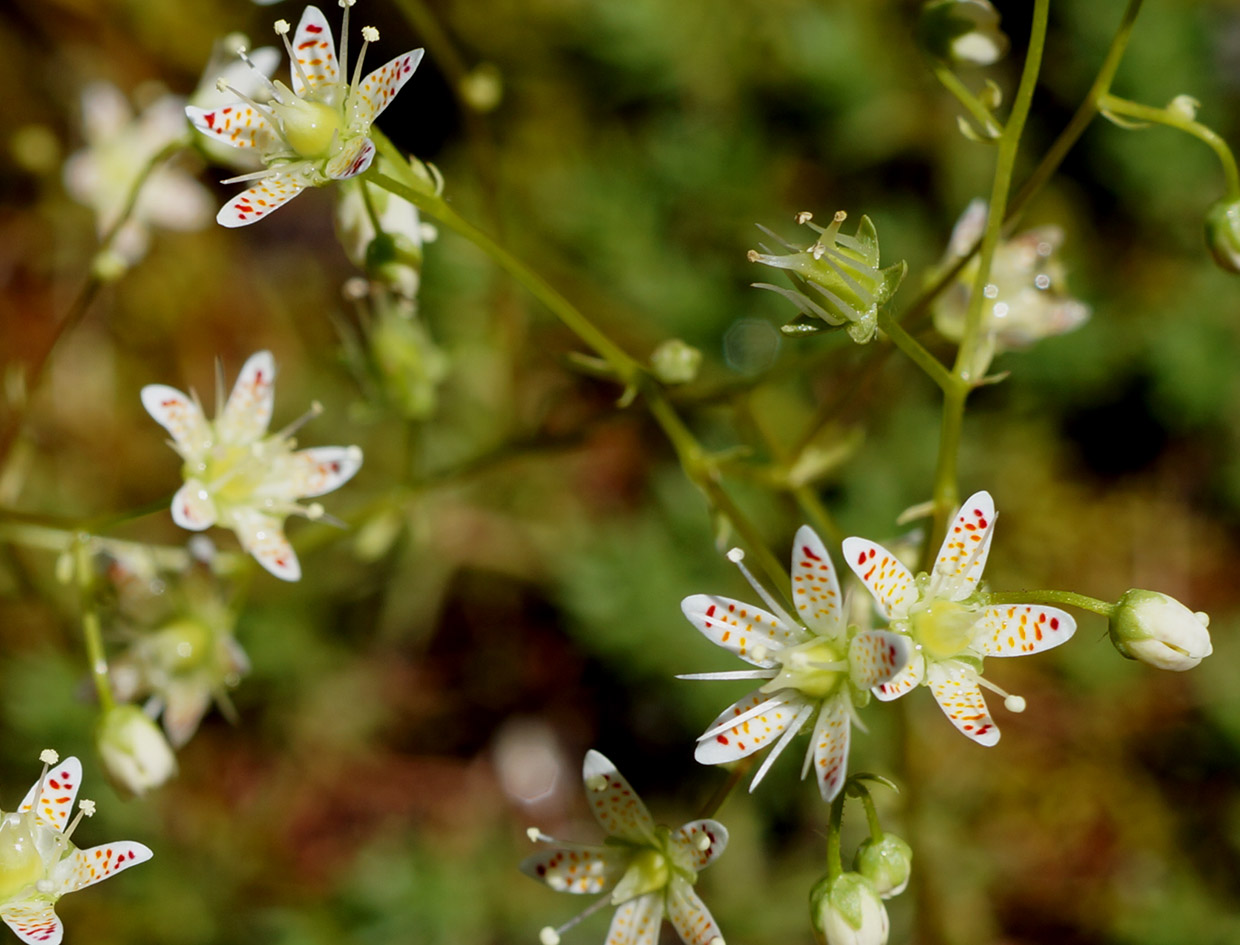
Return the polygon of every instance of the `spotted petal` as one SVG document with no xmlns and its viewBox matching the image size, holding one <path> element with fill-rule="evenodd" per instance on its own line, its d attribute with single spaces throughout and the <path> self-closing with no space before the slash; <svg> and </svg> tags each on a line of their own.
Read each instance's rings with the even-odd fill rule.
<svg viewBox="0 0 1240 945">
<path fill-rule="evenodd" d="M 274 469 L 272 479 L 280 481 L 282 491 L 286 491 L 290 498 L 311 497 L 326 494 L 338 488 L 354 476 L 362 464 L 362 451 L 356 446 L 344 447 L 321 447 L 303 450 L 289 455 Z"/>
<path fill-rule="evenodd" d="M 951 592 L 948 596 L 954 600 L 960 600 L 973 592 L 983 572 L 989 553 L 995 519 L 993 499 L 988 492 L 981 491 L 972 495 L 963 503 L 942 544 L 934 567 L 936 580 L 944 581 Z"/>
<path fill-rule="evenodd" d="M 781 620 L 763 609 L 725 597 L 700 594 L 685 598 L 681 603 L 682 611 L 688 620 L 713 642 L 754 665 L 770 668 L 778 663 L 768 654 L 808 640 L 808 634 L 800 627 L 786 624 Z M 759 659 L 755 654 L 755 649 L 761 655 L 760 647 L 766 651 Z"/>
<path fill-rule="evenodd" d="M 671 881 L 667 892 L 666 906 L 669 919 L 685 945 L 708 945 L 718 939 L 722 941 L 721 933 L 711 914 L 688 881 L 683 876 L 675 875 Z"/>
<path fill-rule="evenodd" d="M 608 835 L 639 844 L 648 844 L 654 840 L 654 823 L 644 803 L 611 762 L 599 752 L 591 750 L 586 753 L 583 765 L 583 778 L 588 802 L 595 817 Z"/>
<path fill-rule="evenodd" d="M 363 129 L 367 128 L 382 112 L 410 78 L 422 59 L 424 49 L 415 49 L 397 57 L 370 73 L 359 85 L 354 105 L 355 124 Z"/>
<path fill-rule="evenodd" d="M 520 865 L 521 872 L 545 883 L 553 890 L 578 894 L 603 892 L 613 886 L 626 870 L 632 857 L 631 851 L 617 847 L 587 846 L 581 845 L 546 850 L 526 858 Z"/>
<path fill-rule="evenodd" d="M 663 906 L 660 897 L 657 893 L 649 893 L 629 900 L 618 907 L 613 917 L 606 940 L 606 945 L 656 945 L 662 917 Z"/>
<path fill-rule="evenodd" d="M 67 894 L 97 883 L 123 870 L 151 859 L 152 851 L 143 844 L 131 841 L 119 841 L 86 849 L 74 851 L 72 855 L 60 861 L 53 870 L 51 878 L 58 888 L 58 894 Z"/>
<path fill-rule="evenodd" d="M 707 733 L 734 719 L 744 717 L 749 713 L 754 712 L 742 721 L 698 742 L 694 759 L 703 764 L 719 764 L 731 762 L 747 756 L 767 745 L 773 739 L 778 738 L 793 721 L 806 703 L 805 698 L 795 690 L 782 690 L 771 696 L 758 689 L 724 710 L 708 727 Z"/>
<path fill-rule="evenodd" d="M 45 900 L 29 899 L 15 902 L 10 902 L 0 906 L 0 917 L 19 938 L 28 945 L 60 945 L 63 935 L 63 927 L 54 910 L 54 903 Z"/>
<path fill-rule="evenodd" d="M 182 458 L 191 461 L 201 455 L 211 445 L 212 435 L 210 425 L 196 399 L 172 387 L 160 384 L 153 384 L 142 387 L 141 400 L 148 413 L 171 434 L 173 445 Z"/>
<path fill-rule="evenodd" d="M 890 552 L 881 545 L 863 538 L 851 537 L 844 540 L 842 548 L 846 561 L 870 592 L 887 618 L 892 619 L 903 617 L 915 599 L 914 579 L 908 569 Z"/>
<path fill-rule="evenodd" d="M 1055 647 L 1071 638 L 1076 628 L 1075 618 L 1061 609 L 1031 605 L 1000 605 L 987 608 L 976 624 L 973 648 L 986 656 L 1017 656 L 1035 653 Z"/>
<path fill-rule="evenodd" d="M 850 644 L 848 658 L 852 683 L 862 690 L 886 683 L 896 677 L 908 666 L 913 653 L 911 640 L 908 636 L 890 631 L 863 631 L 856 634 Z"/>
<path fill-rule="evenodd" d="M 222 226 L 233 228 L 249 225 L 256 222 L 298 195 L 309 185 L 305 178 L 296 174 L 274 174 L 258 181 L 247 190 L 233 197 L 217 214 L 217 222 Z"/>
<path fill-rule="evenodd" d="M 215 523 L 217 516 L 215 506 L 207 490 L 199 480 L 191 479 L 186 481 L 173 497 L 171 508 L 172 516 L 176 524 L 183 528 L 194 531 L 201 531 Z"/>
<path fill-rule="evenodd" d="M 75 757 L 69 757 L 50 767 L 37 803 L 36 822 L 44 826 L 63 831 L 67 825 L 80 785 L 82 775 L 81 762 Z M 18 812 L 24 812 L 36 805 L 35 791 L 40 787 L 37 781 L 29 790 L 18 808 Z"/>
<path fill-rule="evenodd" d="M 981 745 L 989 747 L 997 743 L 1000 737 L 1000 733 L 989 713 L 979 685 L 976 680 L 976 672 L 969 667 L 956 661 L 930 662 L 927 673 L 930 688 L 939 705 L 955 727 L 965 735 Z"/>
<path fill-rule="evenodd" d="M 212 139 L 242 150 L 254 149 L 265 152 L 271 150 L 273 145 L 279 138 L 279 134 L 265 115 L 251 105 L 239 102 L 208 110 L 194 106 L 186 106 L 186 115 L 197 130 Z"/>
<path fill-rule="evenodd" d="M 172 680 L 164 691 L 165 702 L 162 714 L 162 722 L 171 745 L 178 749 L 184 746 L 194 734 L 210 705 L 212 693 L 209 686 L 192 678 L 184 680 Z"/>
<path fill-rule="evenodd" d="M 838 580 L 829 555 L 819 536 L 808 526 L 802 526 L 796 533 L 791 566 L 793 599 L 799 615 L 813 631 L 822 635 L 835 635 L 843 629 L 842 602 Z"/>
<path fill-rule="evenodd" d="M 259 351 L 248 358 L 237 379 L 221 414 L 216 420 L 216 428 L 222 442 L 230 444 L 247 445 L 258 440 L 266 433 L 272 415 L 276 369 L 271 351 Z"/>
<path fill-rule="evenodd" d="M 826 701 L 820 711 L 812 734 L 811 747 L 814 774 L 823 800 L 829 803 L 836 797 L 842 788 L 846 778 L 851 726 L 851 721 L 845 696 Z"/>
<path fill-rule="evenodd" d="M 336 180 L 344 180 L 357 176 L 368 169 L 376 154 L 376 147 L 369 137 L 353 137 L 343 148 L 324 165 L 324 172 L 327 177 Z"/>
<path fill-rule="evenodd" d="M 337 83 L 340 79 L 339 66 L 334 46 L 332 31 L 323 13 L 316 6 L 307 6 L 297 27 L 293 42 L 293 50 L 300 69 L 291 66 L 292 89 L 298 97 L 304 97 L 308 85 L 313 90 Z M 303 73 L 306 81 L 301 80 Z"/>
<path fill-rule="evenodd" d="M 712 863 L 726 848 L 729 836 L 727 829 L 717 821 L 709 819 L 690 821 L 680 827 L 673 835 L 672 840 L 686 855 L 693 870 L 700 871 Z"/>
<path fill-rule="evenodd" d="M 230 525 L 235 531 L 244 549 L 256 559 L 265 569 L 278 578 L 287 581 L 298 581 L 301 575 L 299 560 L 286 538 L 279 520 L 256 510 L 247 508 L 238 508 L 230 511 Z"/>
<path fill-rule="evenodd" d="M 872 693 L 881 701 L 891 701 L 903 695 L 921 683 L 925 675 L 926 669 L 926 661 L 923 655 L 919 652 L 914 651 L 904 669 L 899 672 L 888 681 L 872 687 Z"/>
</svg>

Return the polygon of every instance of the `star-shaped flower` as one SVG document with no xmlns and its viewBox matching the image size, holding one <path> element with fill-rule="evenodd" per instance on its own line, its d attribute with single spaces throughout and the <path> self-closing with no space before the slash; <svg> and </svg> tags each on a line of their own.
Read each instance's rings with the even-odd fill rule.
<svg viewBox="0 0 1240 945">
<path fill-rule="evenodd" d="M 590 808 L 608 836 L 604 845 L 561 843 L 531 827 L 530 838 L 552 848 L 523 860 L 520 870 L 558 891 L 580 894 L 611 892 L 608 896 L 558 929 L 544 928 L 540 937 L 543 945 L 556 945 L 561 933 L 608 902 L 617 907 L 606 941 L 607 945 L 651 945 L 657 938 L 662 916 L 667 915 L 685 945 L 724 945 L 712 916 L 693 889 L 698 873 L 722 854 L 729 836 L 721 823 L 708 819 L 690 821 L 675 831 L 655 823 L 641 799 L 609 760 L 593 749 L 584 757 L 583 778 Z"/>
<path fill-rule="evenodd" d="M 320 409 L 316 406 L 303 418 L 275 434 L 266 434 L 272 413 L 275 367 L 271 353 L 263 350 L 248 358 L 225 405 L 218 407 L 214 421 L 207 421 L 197 398 L 165 385 L 148 385 L 140 392 L 145 409 L 173 436 L 170 445 L 183 457 L 185 483 L 172 499 L 172 517 L 182 527 L 199 532 L 215 524 L 234 530 L 243 547 L 275 576 L 292 582 L 300 578 L 300 564 L 283 531 L 283 519 L 292 513 L 318 519 L 323 513 L 321 505 L 300 506 L 295 500 L 329 493 L 346 482 L 359 470 L 363 454 L 357 446 L 331 446 L 295 451 L 291 433 Z"/>
<path fill-rule="evenodd" d="M 730 554 L 771 611 L 724 597 L 698 594 L 682 601 L 683 614 L 709 639 L 755 666 L 757 670 L 683 675 L 689 679 L 765 679 L 766 683 L 722 712 L 699 739 L 694 757 L 704 764 L 724 764 L 750 755 L 779 739 L 751 782 L 751 792 L 794 737 L 814 718 L 813 734 L 802 768 L 803 778 L 812 765 L 822 797 L 830 802 L 844 785 L 854 703 L 868 700 L 867 690 L 888 681 L 904 669 L 912 653 L 909 638 L 891 631 L 849 630 L 837 577 L 826 548 L 813 530 L 803 525 L 797 532 L 792 557 L 792 597 L 801 621 L 791 618 L 742 565 L 739 548 Z"/>
<path fill-rule="evenodd" d="M 53 908 L 62 895 L 90 886 L 118 872 L 150 859 L 153 854 L 145 845 L 130 841 L 113 842 L 81 851 L 70 838 L 82 816 L 94 813 L 94 802 L 82 800 L 78 816 L 70 825 L 69 818 L 81 781 L 81 763 L 73 756 L 59 763 L 57 754 L 49 750 L 40 755 L 45 765 L 41 776 L 14 813 L 0 813 L 0 917 L 27 945 L 60 945 L 64 929 Z"/>
<path fill-rule="evenodd" d="M 1001 734 L 991 718 L 981 691 L 983 686 L 1003 695 L 1010 711 L 1023 711 L 1024 699 L 1009 695 L 981 677 L 984 656 L 1011 657 L 1040 652 L 1066 642 L 1076 630 L 1075 618 L 1058 608 L 1019 604 L 987 605 L 978 587 L 991 545 L 996 514 L 990 494 L 982 490 L 968 498 L 950 526 L 931 573 L 915 576 L 889 551 L 868 539 L 849 537 L 842 546 L 849 565 L 871 593 L 893 630 L 910 635 L 916 652 L 904 672 L 873 690 L 879 700 L 892 701 L 920 684 L 928 684 L 939 705 L 958 730 L 984 747 L 996 744 Z"/>
<path fill-rule="evenodd" d="M 362 63 L 367 46 L 379 37 L 373 26 L 362 29 L 364 41 L 350 83 L 342 71 L 347 68 L 348 10 L 356 0 L 340 0 L 345 12 L 339 58 L 335 51 L 331 29 L 321 11 L 315 6 L 306 7 L 291 43 L 288 38 L 290 26 L 284 19 L 276 22 L 276 32 L 283 38 L 291 61 L 291 88 L 278 81 L 269 83 L 272 100 L 263 105 L 234 88 L 238 102 L 209 110 L 189 105 L 185 112 L 199 131 L 234 148 L 257 150 L 267 169 L 233 178 L 226 182 L 255 181 L 249 189 L 231 199 L 216 216 L 219 224 L 230 227 L 250 225 L 308 188 L 354 177 L 368 169 L 377 151 L 369 136 L 371 125 L 410 78 L 424 53 L 420 48 L 400 55 L 362 79 Z"/>
</svg>

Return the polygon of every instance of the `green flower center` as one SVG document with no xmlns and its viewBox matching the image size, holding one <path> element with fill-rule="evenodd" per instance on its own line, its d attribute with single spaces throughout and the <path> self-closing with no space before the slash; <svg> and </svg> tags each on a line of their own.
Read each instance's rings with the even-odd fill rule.
<svg viewBox="0 0 1240 945">
<path fill-rule="evenodd" d="M 200 463 L 186 466 L 183 475 L 187 478 L 197 478 L 206 488 L 218 505 L 248 505 L 254 502 L 256 493 L 271 474 L 272 462 L 279 451 L 270 449 L 273 440 L 269 439 L 249 444 L 218 444 L 212 447 Z"/>
<path fill-rule="evenodd" d="M 846 654 L 840 644 L 826 638 L 816 637 L 804 643 L 783 649 L 773 655 L 780 662 L 780 670 L 777 676 L 761 687 L 764 692 L 773 692 L 789 688 L 796 689 L 810 698 L 819 699 L 826 697 L 836 690 L 848 673 Z"/>
<path fill-rule="evenodd" d="M 213 641 L 213 635 L 209 627 L 199 619 L 183 618 L 168 625 L 156 635 L 155 646 L 160 666 L 172 675 L 188 673 L 204 665 L 209 658 Z"/>
<path fill-rule="evenodd" d="M 937 660 L 944 660 L 963 655 L 972 645 L 975 625 L 979 615 L 974 609 L 963 604 L 947 600 L 937 599 L 914 605 L 909 614 L 911 636 L 923 647 L 927 656 Z"/>
<path fill-rule="evenodd" d="M 299 157 L 310 159 L 328 156 L 334 140 L 342 132 L 343 116 L 341 110 L 323 102 L 312 101 L 290 96 L 288 103 L 272 102 L 271 108 L 281 121 L 283 135 L 288 144 Z"/>
<path fill-rule="evenodd" d="M 5 902 L 27 886 L 44 878 L 45 872 L 43 861 L 35 844 L 27 819 L 17 814 L 8 814 L 0 824 L 0 902 Z"/>
</svg>

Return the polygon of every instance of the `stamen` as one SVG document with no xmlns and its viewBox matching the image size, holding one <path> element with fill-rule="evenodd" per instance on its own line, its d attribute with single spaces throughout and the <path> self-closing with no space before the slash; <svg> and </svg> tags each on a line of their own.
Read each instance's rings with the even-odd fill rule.
<svg viewBox="0 0 1240 945">
<path fill-rule="evenodd" d="M 1026 701 L 1023 697 L 1009 693 L 979 674 L 975 681 L 982 687 L 990 690 L 1003 697 L 1005 707 L 1009 712 L 1020 713 L 1026 709 Z"/>
<path fill-rule="evenodd" d="M 269 109 L 238 90 L 221 77 L 217 79 L 216 86 L 219 91 L 226 91 L 230 92 L 243 102 L 255 109 L 278 133 L 281 126 L 274 115 Z M 280 97 L 277 89 L 275 96 L 278 102 Z M 272 85 L 273 90 L 276 90 L 276 86 Z"/>
<path fill-rule="evenodd" d="M 66 840 L 70 838 L 83 817 L 92 817 L 95 812 L 96 803 L 88 799 L 81 799 L 79 806 L 79 810 L 76 816 L 64 832 L 63 836 Z"/>
<path fill-rule="evenodd" d="M 238 46 L 237 51 L 238 57 L 257 75 L 258 75 L 271 91 L 274 98 L 278 101 L 282 101 L 276 86 L 267 74 L 256 65 L 248 55 L 247 51 L 244 46 Z"/>
<path fill-rule="evenodd" d="M 229 184 L 267 178 L 277 176 L 286 171 L 286 166 L 280 165 L 262 170 L 236 176 L 220 181 L 223 184 Z"/>
<path fill-rule="evenodd" d="M 275 31 L 282 39 L 289 58 L 291 71 L 295 72 L 300 80 L 304 89 L 309 89 L 311 84 L 302 68 L 288 36 L 290 25 L 287 20 L 282 19 L 275 22 Z"/>
<path fill-rule="evenodd" d="M 317 401 L 313 401 L 309 409 L 302 415 L 293 421 L 281 430 L 274 436 L 278 439 L 288 439 L 299 429 L 312 419 L 322 414 L 324 409 L 322 404 Z"/>
<path fill-rule="evenodd" d="M 727 554 L 728 559 L 735 564 L 749 582 L 751 586 L 772 612 L 777 617 L 788 627 L 795 627 L 797 624 L 754 577 L 743 563 L 744 553 L 741 548 L 733 548 Z"/>
<path fill-rule="evenodd" d="M 549 926 L 540 930 L 539 939 L 541 945 L 559 945 L 560 941 L 560 937 L 556 930 Z"/>
<path fill-rule="evenodd" d="M 713 737 L 729 729 L 736 727 L 753 718 L 764 713 L 779 704 L 779 700 L 773 698 L 763 702 L 749 710 L 733 717 L 708 730 L 698 737 L 697 741 L 701 742 Z"/>
<path fill-rule="evenodd" d="M 59 760 L 59 756 L 57 752 L 51 749 L 45 749 L 40 753 L 39 758 L 45 765 L 52 765 L 57 764 Z"/>
<path fill-rule="evenodd" d="M 769 753 L 751 782 L 748 792 L 752 793 L 765 776 L 777 757 L 781 754 L 790 742 L 799 732 L 802 726 L 814 709 L 814 705 L 806 705 L 801 708 L 775 746 Z"/>
<path fill-rule="evenodd" d="M 527 829 L 526 834 L 531 842 L 536 842 L 553 843 L 554 839 L 542 832 L 538 827 L 532 826 Z"/>
<path fill-rule="evenodd" d="M 340 47 L 339 50 L 339 68 L 342 73 L 347 69 L 347 42 L 349 31 L 349 11 L 355 0 L 339 0 L 339 5 L 343 10 Z"/>
<path fill-rule="evenodd" d="M 710 680 L 771 679 L 778 675 L 778 671 L 774 669 L 767 670 L 743 670 L 684 674 L 678 674 L 674 678 L 686 680 Z"/>
<path fill-rule="evenodd" d="M 379 38 L 379 31 L 371 25 L 361 29 L 364 42 L 356 63 L 350 89 L 350 98 L 355 94 L 360 84 L 364 58 L 370 42 L 377 42 Z"/>
<path fill-rule="evenodd" d="M 579 914 L 557 928 L 547 927 L 540 930 L 539 938 L 542 945 L 558 945 L 562 934 L 604 907 L 611 904 L 611 895 L 607 894 L 589 906 Z"/>
</svg>

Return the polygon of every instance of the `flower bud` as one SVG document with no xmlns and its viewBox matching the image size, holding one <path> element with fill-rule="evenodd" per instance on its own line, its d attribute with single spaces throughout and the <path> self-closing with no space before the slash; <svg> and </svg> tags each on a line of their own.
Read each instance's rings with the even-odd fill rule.
<svg viewBox="0 0 1240 945">
<path fill-rule="evenodd" d="M 1131 589 L 1122 596 L 1111 618 L 1109 629 L 1112 642 L 1123 656 L 1143 661 L 1157 668 L 1174 671 L 1183 671 L 1193 668 L 1213 651 L 1208 628 L 1209 616 L 1204 613 L 1194 613 L 1175 599 L 1161 593 L 1147 590 Z"/>
<path fill-rule="evenodd" d="M 1227 202 L 1221 201 L 1215 203 L 1207 213 L 1205 227 L 1207 245 L 1216 263 L 1224 270 L 1234 273 L 1240 273 L 1240 200 Z"/>
<path fill-rule="evenodd" d="M 887 833 L 877 840 L 870 838 L 863 842 L 858 849 L 854 861 L 854 869 L 871 882 L 882 899 L 889 899 L 901 893 L 907 886 L 911 872 L 912 849 L 907 842 L 893 834 Z"/>
<path fill-rule="evenodd" d="M 124 795 L 143 795 L 147 790 L 159 786 L 175 773 L 177 768 L 175 757 L 167 740 L 156 724 L 135 705 L 115 705 L 104 713 L 97 730 L 97 749 L 106 774 L 115 788 Z"/>
<path fill-rule="evenodd" d="M 652 371 L 659 381 L 669 385 L 689 383 L 695 379 L 702 360 L 702 352 L 677 337 L 660 343 L 652 353 L 650 360 Z"/>
<path fill-rule="evenodd" d="M 888 939 L 889 923 L 885 908 L 871 881 L 858 873 L 849 872 L 832 879 L 824 877 L 811 891 L 810 900 L 811 919 L 817 941 L 822 945 L 885 945 Z"/>
<path fill-rule="evenodd" d="M 918 25 L 918 40 L 928 54 L 939 60 L 979 66 L 991 65 L 1007 52 L 1009 41 L 998 27 L 1000 16 L 988 0 L 935 0 L 923 6 Z"/>
</svg>

